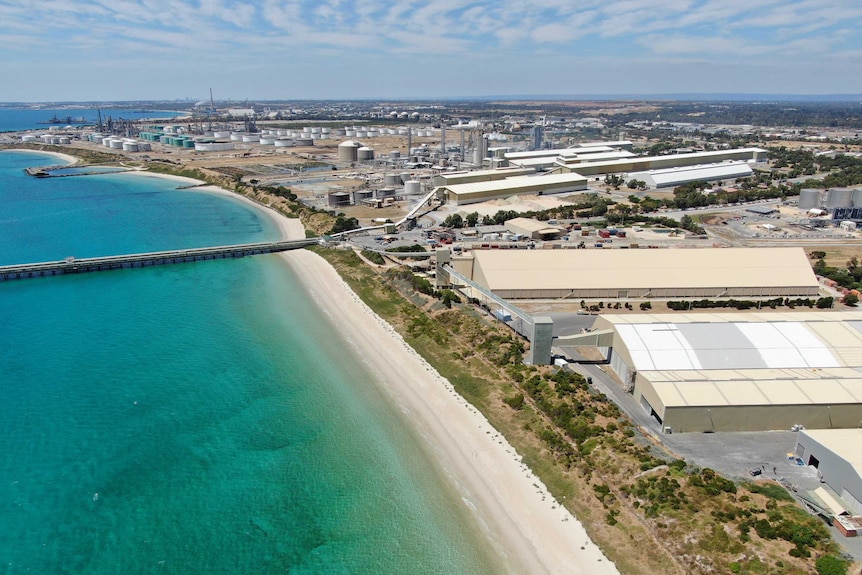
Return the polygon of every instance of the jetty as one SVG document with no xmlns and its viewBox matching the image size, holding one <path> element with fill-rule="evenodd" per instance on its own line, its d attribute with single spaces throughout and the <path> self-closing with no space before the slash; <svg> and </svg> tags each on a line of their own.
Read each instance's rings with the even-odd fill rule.
<svg viewBox="0 0 862 575">
<path fill-rule="evenodd" d="M 164 265 L 221 259 L 236 258 L 294 250 L 319 244 L 323 238 L 310 238 L 306 239 L 199 248 L 109 256 L 79 259 L 69 256 L 65 260 L 0 266 L 0 281 L 7 281 L 51 276 L 150 267 Z"/>
</svg>

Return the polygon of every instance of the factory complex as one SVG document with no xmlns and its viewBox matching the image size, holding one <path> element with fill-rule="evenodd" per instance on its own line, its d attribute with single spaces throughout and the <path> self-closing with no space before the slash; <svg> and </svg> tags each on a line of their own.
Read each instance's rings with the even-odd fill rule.
<svg viewBox="0 0 862 575">
<path fill-rule="evenodd" d="M 834 517 L 834 525 L 846 536 L 855 536 L 862 535 L 862 524 L 859 517 L 849 517 L 853 515 L 862 515 L 862 429 L 837 429 L 801 430 L 798 435 L 794 454 L 805 464 L 816 468 L 821 479 L 829 488 L 820 487 L 810 494 L 807 503 L 816 505 L 823 514 Z"/>
<path fill-rule="evenodd" d="M 789 313 L 726 313 L 607 315 L 598 317 L 595 332 L 604 334 L 610 367 L 645 410 L 656 418 L 666 433 L 698 431 L 748 431 L 786 429 L 798 424 L 808 428 L 856 428 L 862 419 L 862 317 L 852 312 L 818 312 Z"/>
</svg>

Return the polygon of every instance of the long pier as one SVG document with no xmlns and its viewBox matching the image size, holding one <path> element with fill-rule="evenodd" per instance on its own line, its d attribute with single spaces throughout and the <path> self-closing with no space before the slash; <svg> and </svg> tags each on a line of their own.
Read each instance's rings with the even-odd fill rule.
<svg viewBox="0 0 862 575">
<path fill-rule="evenodd" d="M 59 261 L 0 266 L 0 281 L 5 281 L 71 274 L 150 267 L 162 265 L 231 258 L 237 258 L 299 249 L 318 244 L 321 238 L 308 239 L 199 248 L 78 259 L 70 257 Z"/>
</svg>

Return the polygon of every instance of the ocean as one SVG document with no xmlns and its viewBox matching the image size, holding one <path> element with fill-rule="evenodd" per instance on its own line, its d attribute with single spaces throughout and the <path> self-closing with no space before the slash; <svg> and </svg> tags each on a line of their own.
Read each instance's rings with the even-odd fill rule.
<svg viewBox="0 0 862 575">
<path fill-rule="evenodd" d="M 52 125 L 62 127 L 69 125 L 64 121 L 68 118 L 75 120 L 84 119 L 86 123 L 77 122 L 78 125 L 97 125 L 99 116 L 99 110 L 92 108 L 41 108 L 37 109 L 0 107 L 0 132 L 42 129 L 47 129 Z M 124 110 L 112 108 L 101 109 L 101 117 L 104 122 L 110 117 L 115 120 L 119 118 L 137 120 L 152 118 L 174 118 L 186 114 L 174 111 L 136 110 Z M 49 123 L 56 118 L 59 122 L 55 124 Z"/>
<path fill-rule="evenodd" d="M 418 437 L 298 283 L 294 274 L 276 254 L 238 259 L 6 282 L 0 283 L 0 419 L 0 563 L 3 573 L 91 573 L 491 574 L 500 572 L 498 561 L 457 494 L 449 488 Z M 234 199 L 195 191 L 177 191 L 175 181 L 124 174 L 38 179 L 24 175 L 23 167 L 58 163 L 54 156 L 0 151 L 0 264 L 268 240 L 278 237 L 273 223 L 253 207 Z"/>
</svg>

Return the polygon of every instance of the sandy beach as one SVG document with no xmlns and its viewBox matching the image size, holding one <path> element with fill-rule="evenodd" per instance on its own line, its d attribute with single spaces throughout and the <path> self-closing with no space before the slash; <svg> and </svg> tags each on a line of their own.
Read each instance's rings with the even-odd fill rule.
<svg viewBox="0 0 862 575">
<path fill-rule="evenodd" d="M 47 155 L 58 158 L 69 164 L 76 164 L 80 159 L 74 156 L 62 153 L 57 152 L 53 152 L 38 150 L 38 151 L 27 149 L 13 149 L 8 150 L 13 151 L 31 153 L 35 153 Z"/>
<path fill-rule="evenodd" d="M 522 462 L 513 448 L 480 413 L 455 392 L 454 388 L 406 343 L 397 332 L 363 303 L 327 262 L 312 252 L 300 250 L 280 255 L 296 272 L 301 282 L 359 357 L 365 358 L 369 371 L 378 375 L 380 384 L 425 439 L 465 504 L 475 515 L 492 545 L 504 559 L 512 574 L 618 574 L 617 570 L 589 538 L 581 524 L 564 508 L 557 504 L 541 482 Z M 303 226 L 298 220 L 275 216 L 283 233 L 290 239 L 304 238 Z"/>
</svg>

